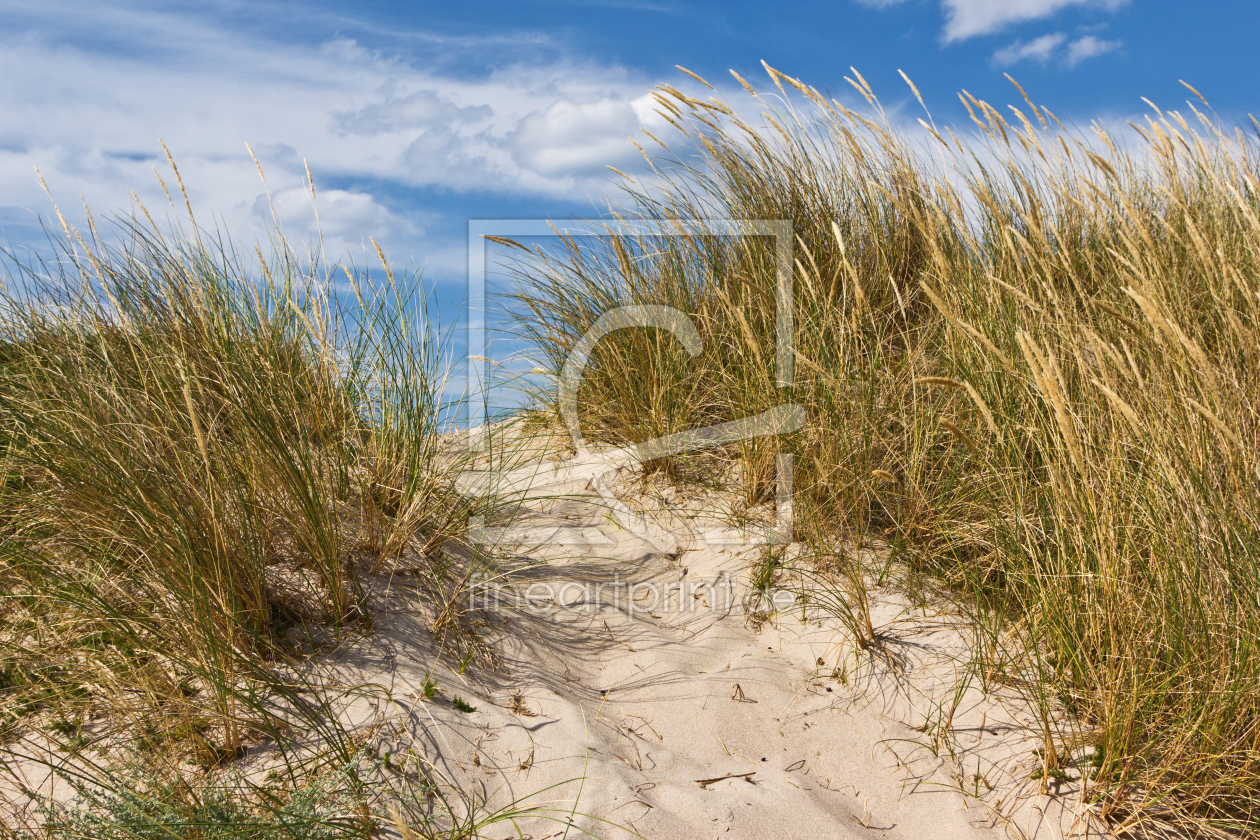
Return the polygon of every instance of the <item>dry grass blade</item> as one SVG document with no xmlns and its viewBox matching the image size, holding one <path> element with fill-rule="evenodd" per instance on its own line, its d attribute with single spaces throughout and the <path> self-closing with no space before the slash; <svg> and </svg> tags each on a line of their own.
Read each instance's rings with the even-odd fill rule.
<svg viewBox="0 0 1260 840">
<path fill-rule="evenodd" d="M 1253 831 L 1260 822 L 1260 731 L 1253 723 L 1260 690 L 1260 473 L 1253 467 L 1260 437 L 1260 308 L 1246 279 L 1260 270 L 1260 146 L 1253 136 L 1230 135 L 1202 117 L 1202 137 L 1176 115 L 1156 111 L 1139 133 L 1147 147 L 1127 153 L 1104 130 L 1079 138 L 1018 90 L 1035 116 L 1014 131 L 993 105 L 962 95 L 981 132 L 971 148 L 956 138 L 948 171 L 889 125 L 869 84 L 854 70 L 852 84 L 872 106 L 869 116 L 816 100 L 811 88 L 767 66 L 778 92 L 801 91 L 803 100 L 754 124 L 733 112 L 721 126 L 679 107 L 671 112 L 682 133 L 700 140 L 703 162 L 659 167 L 660 179 L 618 212 L 655 219 L 706 218 L 791 219 L 800 258 L 794 304 L 794 354 L 804 370 L 791 395 L 810 417 L 806 427 L 778 442 L 795 456 L 797 531 L 828 569 L 837 545 L 879 535 L 909 571 L 938 575 L 990 636 L 988 671 L 1011 667 L 1045 725 L 1055 713 L 1090 721 L 1099 757 L 1089 788 L 1093 802 L 1117 824 Z M 600 315 L 617 304 L 665 304 L 691 316 L 703 339 L 703 352 L 692 359 L 669 337 L 637 329 L 603 338 L 584 374 L 579 411 L 589 439 L 621 444 L 758 414 L 781 400 L 758 354 L 775 345 L 773 248 L 755 238 L 678 236 L 667 241 L 570 250 L 522 267 L 521 324 L 558 373 L 568 350 Z M 871 638 L 861 614 L 862 576 L 833 575 L 812 581 L 861 640 Z M 765 503 L 765 455 L 746 445 L 725 451 L 750 483 L 749 504 Z M 1062 773 L 1053 740 L 1048 734 L 1043 772 Z M 685 458 L 668 466 L 677 481 L 687 475 Z"/>
</svg>

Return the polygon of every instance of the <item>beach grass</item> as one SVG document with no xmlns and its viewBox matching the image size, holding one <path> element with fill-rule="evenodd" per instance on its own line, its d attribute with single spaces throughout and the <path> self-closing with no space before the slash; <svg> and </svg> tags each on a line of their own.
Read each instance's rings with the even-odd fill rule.
<svg viewBox="0 0 1260 840">
<path fill-rule="evenodd" d="M 843 569 L 865 541 L 878 540 L 902 568 L 941 580 L 974 622 L 979 682 L 1014 686 L 1041 712 L 1043 780 L 1060 774 L 1067 749 L 1051 721 L 1069 714 L 1095 749 L 1085 796 L 1117 831 L 1253 832 L 1260 827 L 1260 418 L 1260 183 L 1258 126 L 1224 127 L 1194 90 L 1186 112 L 1154 112 L 1120 134 L 1070 128 L 1012 87 L 1013 106 L 996 107 L 962 93 L 973 126 L 896 128 L 856 70 L 857 110 L 771 68 L 763 92 L 735 76 L 757 100 L 752 109 L 662 85 L 656 101 L 677 131 L 645 142 L 652 176 L 626 182 L 626 199 L 612 210 L 623 218 L 790 220 L 794 234 L 793 385 L 780 388 L 774 363 L 777 283 L 774 242 L 759 235 L 698 235 L 679 225 L 671 236 L 573 237 L 521 260 L 513 312 L 555 377 L 582 336 L 613 306 L 668 305 L 688 315 L 703 340 L 695 357 L 664 329 L 617 330 L 593 349 L 577 397 L 586 439 L 620 445 L 747 417 L 791 401 L 805 408 L 809 420 L 798 433 L 729 445 L 749 507 L 774 500 L 776 447 L 795 456 L 795 537 L 821 559 L 811 580 L 838 595 L 862 646 L 878 644 L 879 630 L 863 618 L 863 572 Z M 687 455 L 651 465 L 674 476 Z"/>
<path fill-rule="evenodd" d="M 441 441 L 453 402 L 446 390 L 444 340 L 428 317 L 421 278 L 395 277 L 383 255 L 375 272 L 299 254 L 278 234 L 249 253 L 187 219 L 161 227 L 144 215 L 117 219 L 103 235 L 66 228 L 51 239 L 52 256 L 32 264 L 10 255 L 0 303 L 0 532 L 0 709 L 5 765 L 35 762 L 57 743 L 79 757 L 53 769 L 89 793 L 79 814 L 55 812 L 63 834 L 123 814 L 133 821 L 110 836 L 190 836 L 247 812 L 259 820 L 258 836 L 345 836 L 347 824 L 368 832 L 361 734 L 345 727 L 338 714 L 356 687 L 324 686 L 311 657 L 372 628 L 361 581 L 409 550 L 422 565 L 444 538 L 463 532 L 471 505 L 451 484 L 461 456 Z M 236 800 L 211 784 L 212 775 L 264 742 L 271 744 L 274 782 Z M 458 585 L 435 560 L 422 582 L 440 602 Z M 188 786 L 187 764 L 205 773 L 204 791 Z M 315 779 L 324 793 L 297 807 Z M 361 809 L 340 814 L 320 798 Z"/>
<path fill-rule="evenodd" d="M 1015 689 L 1037 710 L 1042 784 L 1063 776 L 1078 735 L 1093 749 L 1083 796 L 1117 833 L 1239 835 L 1260 829 L 1260 417 L 1260 198 L 1257 126 L 1227 131 L 1195 92 L 1187 113 L 1157 111 L 1122 134 L 1069 129 L 1015 88 L 1017 105 L 1000 110 L 963 93 L 973 127 L 896 128 L 857 72 L 858 111 L 770 68 L 754 111 L 662 86 L 657 101 L 678 132 L 651 142 L 652 178 L 630 184 L 620 215 L 678 226 L 673 236 L 570 237 L 519 262 L 514 327 L 556 378 L 599 317 L 618 305 L 671 306 L 688 316 L 702 340 L 695 354 L 663 329 L 616 329 L 592 348 L 577 397 L 586 439 L 619 446 L 749 417 L 793 402 L 807 413 L 800 431 L 649 461 L 647 470 L 681 484 L 718 469 L 737 480 L 745 515 L 775 502 L 781 451 L 794 456 L 794 530 L 802 594 L 840 620 L 864 654 L 883 644 L 869 607 L 867 555 L 932 585 L 970 618 L 976 657 L 964 683 Z M 302 675 L 325 646 L 372 629 L 363 580 L 407 551 L 440 614 L 432 629 L 466 667 L 476 642 L 457 621 L 466 574 L 434 550 L 490 504 L 457 493 L 452 477 L 471 462 L 446 444 L 448 362 L 416 278 L 395 277 L 383 255 L 373 273 L 298 254 L 279 236 L 249 254 L 192 222 L 160 227 L 144 214 L 119 220 L 106 236 L 64 228 L 45 262 L 10 260 L 0 303 L 0 719 L 8 762 L 50 738 L 84 754 L 81 809 L 60 812 L 43 828 L 71 837 L 134 817 L 116 836 L 173 836 L 228 827 L 239 836 L 373 832 L 360 734 L 339 724 L 336 696 Z M 791 385 L 775 360 L 779 288 L 775 243 L 766 235 L 690 233 L 678 219 L 790 220 L 793 237 Z M 446 816 L 412 812 L 394 818 L 402 834 L 466 836 L 527 811 L 442 792 Z M 281 756 L 271 788 L 188 787 L 187 761 L 211 778 L 265 739 Z M 753 569 L 755 588 L 767 590 L 780 572 L 780 555 L 769 548 Z M 558 412 L 554 393 L 540 392 L 535 410 Z"/>
</svg>

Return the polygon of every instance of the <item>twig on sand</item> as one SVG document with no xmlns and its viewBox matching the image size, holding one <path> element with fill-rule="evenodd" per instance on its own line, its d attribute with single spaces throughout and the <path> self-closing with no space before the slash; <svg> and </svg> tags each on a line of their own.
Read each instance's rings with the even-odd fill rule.
<svg viewBox="0 0 1260 840">
<path fill-rule="evenodd" d="M 710 785 L 714 784 L 718 782 L 730 779 L 743 779 L 751 784 L 756 784 L 751 778 L 756 771 L 740 774 L 731 773 L 720 777 L 699 780 L 695 780 L 701 787 L 706 788 Z"/>
</svg>

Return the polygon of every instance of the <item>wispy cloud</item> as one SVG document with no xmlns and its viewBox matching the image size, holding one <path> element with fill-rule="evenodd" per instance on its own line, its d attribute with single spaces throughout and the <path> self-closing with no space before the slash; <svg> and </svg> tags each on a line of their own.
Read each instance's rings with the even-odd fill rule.
<svg viewBox="0 0 1260 840">
<path fill-rule="evenodd" d="M 993 63 L 998 66 L 1006 67 L 1027 60 L 1033 60 L 1043 64 L 1049 61 L 1057 48 L 1065 42 L 1066 35 L 1060 32 L 1045 35 L 1027 42 L 1017 41 L 1006 47 L 995 52 L 993 56 Z"/>
<path fill-rule="evenodd" d="M 494 115 L 493 109 L 486 105 L 460 107 L 433 89 L 420 89 L 401 96 L 395 96 L 363 106 L 356 111 L 343 111 L 332 114 L 334 122 L 344 133 L 371 136 L 447 124 L 465 125 L 490 120 Z"/>
<path fill-rule="evenodd" d="M 1101 40 L 1092 35 L 1083 36 L 1069 42 L 1067 35 L 1057 31 L 1026 42 L 1018 40 L 993 54 L 992 63 L 998 67 L 1008 67 L 1024 61 L 1033 61 L 1044 65 L 1054 61 L 1069 68 L 1086 59 L 1112 51 L 1122 46 L 1122 40 Z"/>
<path fill-rule="evenodd" d="M 1129 0 L 940 0 L 946 21 L 942 34 L 943 42 L 950 43 L 995 33 L 1014 24 L 1043 19 L 1070 7 L 1085 7 L 1113 11 L 1126 4 Z M 861 5 L 876 8 L 885 8 L 900 4 L 905 0 L 855 0 Z"/>
<path fill-rule="evenodd" d="M 1013 24 L 1046 18 L 1064 9 L 1074 6 L 1086 6 L 1113 11 L 1124 5 L 1128 0 L 941 0 L 946 16 L 946 23 L 943 33 L 943 40 L 947 43 L 964 40 L 976 36 L 991 34 Z"/>
<path fill-rule="evenodd" d="M 1119 40 L 1101 40 L 1092 35 L 1087 35 L 1074 41 L 1069 45 L 1065 59 L 1065 63 L 1070 67 L 1083 60 L 1113 51 L 1121 47 L 1124 43 Z"/>
<path fill-rule="evenodd" d="M 0 36 L 0 218 L 21 218 L 16 209 L 49 207 L 32 169 L 38 166 L 59 203 L 71 210 L 82 198 L 99 212 L 127 205 L 132 189 L 148 205 L 166 202 L 151 169 L 166 167 L 159 136 L 172 148 L 195 206 L 240 233 L 267 222 L 266 195 L 244 144 L 251 143 L 266 173 L 273 206 L 287 229 L 313 231 L 314 213 L 303 185 L 307 160 L 319 188 L 319 220 L 330 249 L 357 245 L 368 236 L 414 245 L 428 223 L 407 190 L 586 199 L 612 191 L 605 163 L 632 170 L 641 157 L 627 138 L 657 120 L 645 95 L 654 84 L 619 67 L 564 57 L 531 66 L 502 67 L 473 77 L 441 73 L 343 38 L 314 46 L 267 40 L 184 15 L 52 4 L 19 3 L 20 21 Z"/>
</svg>

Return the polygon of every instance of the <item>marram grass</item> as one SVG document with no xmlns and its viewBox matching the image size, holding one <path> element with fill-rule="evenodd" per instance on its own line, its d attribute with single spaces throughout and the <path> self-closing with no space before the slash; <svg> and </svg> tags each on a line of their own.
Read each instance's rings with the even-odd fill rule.
<svg viewBox="0 0 1260 840">
<path fill-rule="evenodd" d="M 455 492 L 450 477 L 459 464 L 440 440 L 446 410 L 441 337 L 427 321 L 420 278 L 347 270 L 297 255 L 280 237 L 244 258 L 230 244 L 199 228 L 166 230 L 133 217 L 103 238 L 66 229 L 51 260 L 30 265 L 9 257 L 0 307 L 0 760 L 22 762 L 49 732 L 78 757 L 62 773 L 86 772 L 84 790 L 107 790 L 77 812 L 54 809 L 57 836 L 74 836 L 85 825 L 129 819 L 107 836 L 202 836 L 248 812 L 260 827 L 233 836 L 344 836 L 347 824 L 369 831 L 359 736 L 337 722 L 343 698 L 304 676 L 320 643 L 371 629 L 360 578 L 397 555 L 464 530 L 471 502 Z M 207 785 L 249 747 L 270 740 L 277 759 L 275 789 L 306 790 L 312 778 L 335 780 L 344 801 L 358 803 L 351 815 L 291 807 L 262 786 L 236 804 L 218 789 L 189 787 L 180 763 L 200 765 Z M 435 600 L 449 600 L 450 580 L 436 567 L 428 578 Z M 180 802 L 154 799 L 153 778 L 181 793 Z M 142 772 L 133 779 L 115 765 L 127 754 Z"/>
<path fill-rule="evenodd" d="M 774 70 L 763 124 L 751 125 L 725 102 L 661 87 L 656 98 L 679 132 L 655 142 L 653 181 L 627 186 L 626 217 L 790 219 L 795 233 L 795 385 L 778 389 L 773 365 L 775 280 L 773 243 L 755 236 L 575 239 L 520 266 L 519 323 L 558 374 L 570 349 L 604 311 L 621 304 L 668 304 L 690 315 L 704 340 L 695 359 L 672 337 L 656 330 L 617 330 L 596 345 L 578 395 L 586 437 L 622 444 L 755 414 L 789 400 L 807 408 L 808 426 L 792 436 L 733 447 L 750 505 L 773 497 L 775 444 L 795 453 L 797 534 L 823 556 L 871 536 L 882 538 L 906 568 L 943 577 L 975 619 L 980 677 L 1015 684 L 1044 711 L 1046 776 L 1066 757 L 1050 722 L 1057 709 L 1077 716 L 1100 758 L 1086 794 L 1117 828 L 1255 831 L 1260 827 L 1260 221 L 1260 147 L 1254 126 L 1226 131 L 1197 99 L 1186 114 L 1157 112 L 1130 132 L 1127 149 L 1107 132 L 1075 133 L 1029 99 L 1001 110 L 963 94 L 976 128 L 966 140 L 926 124 L 918 140 L 891 126 L 860 75 L 852 83 L 870 107 L 861 114 Z M 843 574 L 859 637 L 879 632 L 860 622 L 862 575 Z"/>
<path fill-rule="evenodd" d="M 579 395 L 587 438 L 627 443 L 757 414 L 789 400 L 807 408 L 807 427 L 782 439 L 730 446 L 750 506 L 773 498 L 776 446 L 795 454 L 797 537 L 824 561 L 812 579 L 847 617 L 863 648 L 880 643 L 863 601 L 864 576 L 840 555 L 877 536 L 907 570 L 940 576 L 975 619 L 978 679 L 1015 685 L 1043 711 L 1045 778 L 1067 756 L 1052 719 L 1064 709 L 1082 723 L 1098 757 L 1086 794 L 1118 829 L 1255 832 L 1260 825 L 1260 430 L 1254 396 L 1260 393 L 1260 170 L 1255 132 L 1226 131 L 1200 109 L 1151 116 L 1124 150 L 1109 134 L 1077 135 L 1027 99 L 1006 114 L 964 94 L 978 130 L 966 142 L 930 126 L 920 142 L 891 127 L 862 78 L 853 82 L 872 110 L 858 113 L 773 70 L 780 108 L 755 127 L 724 103 L 662 88 L 659 103 L 682 134 L 653 159 L 660 178 L 631 190 L 624 212 L 637 217 L 791 219 L 795 233 L 795 385 L 780 390 L 773 367 L 775 275 L 770 241 L 747 236 L 579 241 L 526 267 L 518 322 L 559 374 L 570 349 L 605 310 L 622 303 L 673 305 L 690 315 L 704 340 L 694 359 L 668 335 L 648 330 L 617 330 L 593 351 Z M 352 767 L 358 746 L 317 699 L 278 676 L 295 656 L 285 630 L 308 622 L 349 633 L 366 622 L 358 576 L 409 545 L 461 529 L 470 504 L 452 491 L 439 442 L 441 389 L 432 333 L 412 325 L 405 281 L 370 291 L 313 268 L 282 245 L 247 261 L 202 231 L 176 237 L 130 222 L 119 247 L 69 231 L 56 263 L 12 267 L 0 306 L 0 573 L 3 583 L 0 707 L 10 739 L 38 718 L 73 734 L 84 716 L 108 711 L 117 736 L 150 755 L 184 742 L 207 769 L 229 762 L 260 731 L 283 742 L 296 717 L 320 732 L 327 767 Z M 352 771 L 343 783 L 346 802 L 362 802 L 362 781 Z M 296 790 L 312 771 L 294 759 L 287 778 Z M 677 459 L 652 465 L 680 476 Z"/>
</svg>

